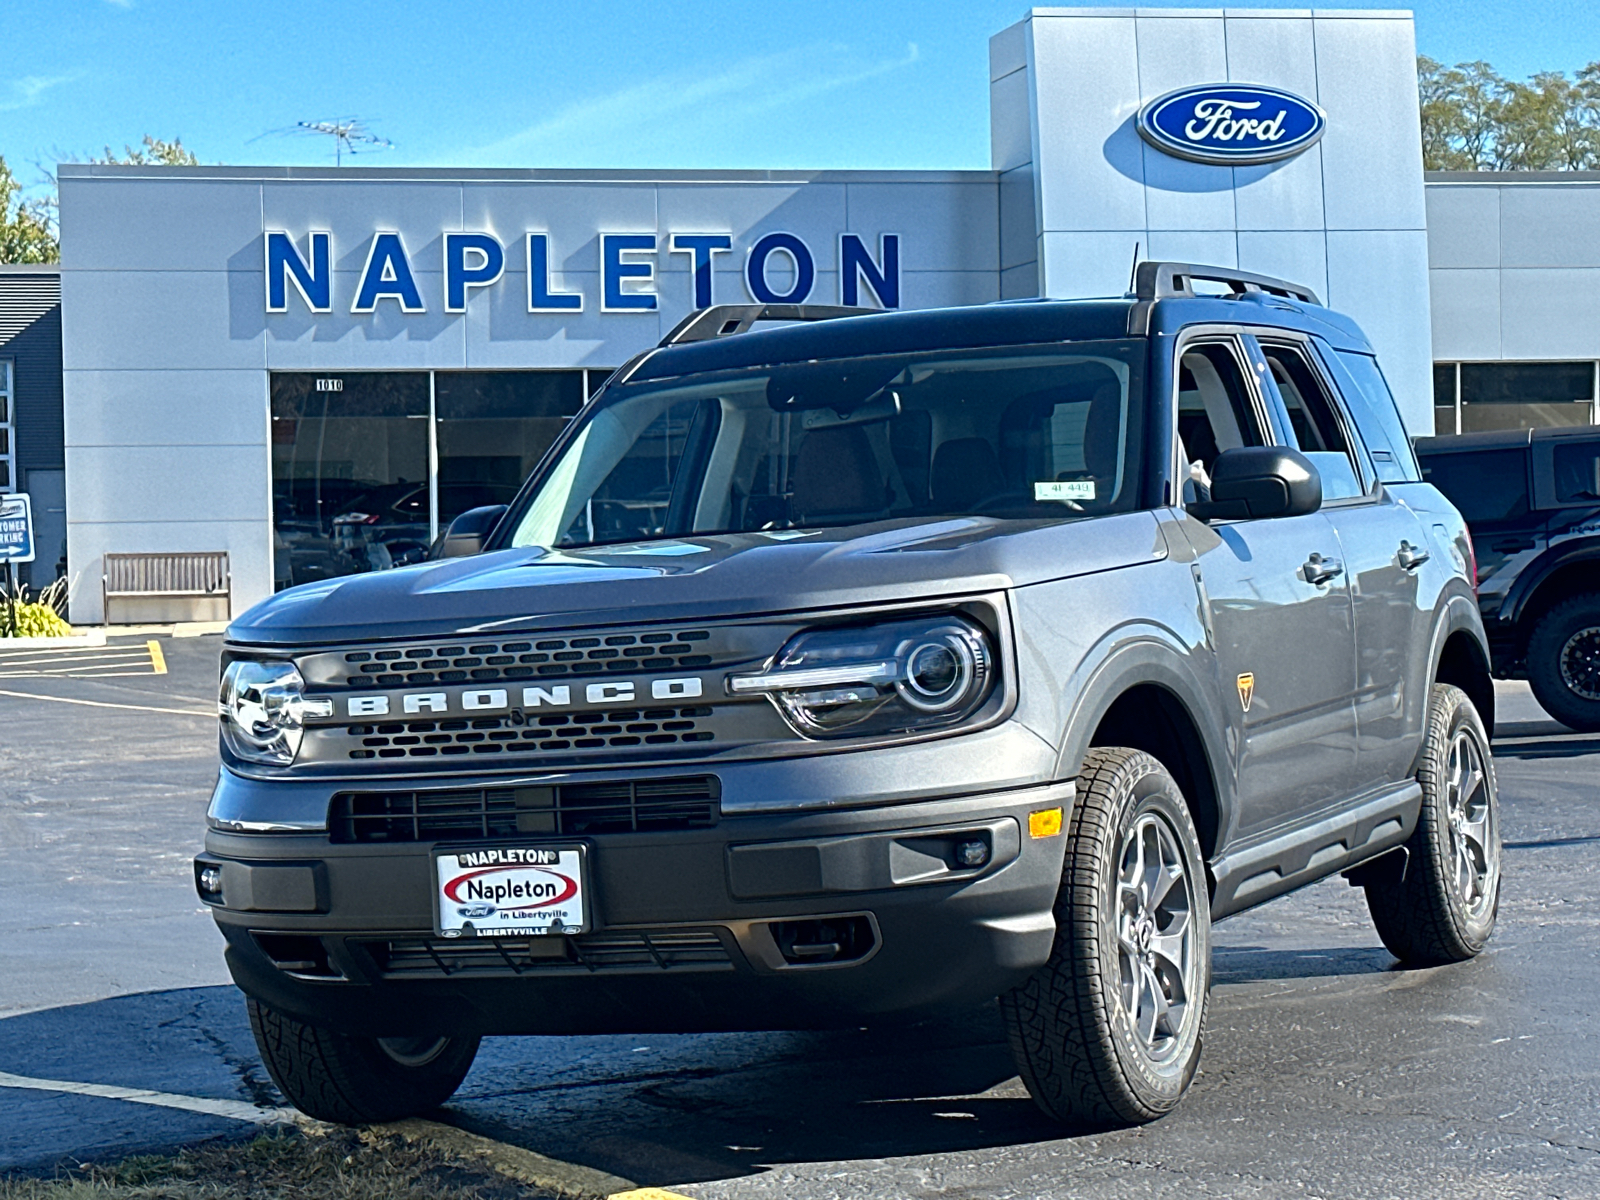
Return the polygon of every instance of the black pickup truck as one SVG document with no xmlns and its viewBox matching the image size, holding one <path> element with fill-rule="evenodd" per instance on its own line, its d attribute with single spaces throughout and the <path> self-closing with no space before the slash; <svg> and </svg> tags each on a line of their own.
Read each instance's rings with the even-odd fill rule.
<svg viewBox="0 0 1600 1200">
<path fill-rule="evenodd" d="M 1582 732 L 1600 731 L 1600 427 L 1502 431 L 1420 439 L 1416 446 L 1424 477 L 1450 498 L 1466 518 L 1473 538 L 1480 607 L 1490 642 L 1495 676 L 1528 679 L 1540 704 L 1559 721 Z"/>
</svg>

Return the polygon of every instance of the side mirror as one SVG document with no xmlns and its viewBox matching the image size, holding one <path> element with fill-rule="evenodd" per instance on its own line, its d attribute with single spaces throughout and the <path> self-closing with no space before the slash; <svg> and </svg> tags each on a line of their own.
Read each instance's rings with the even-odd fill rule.
<svg viewBox="0 0 1600 1200">
<path fill-rule="evenodd" d="M 432 549 L 429 559 L 437 559 L 468 556 L 482 552 L 484 543 L 507 511 L 507 505 L 491 505 L 468 510 L 454 519 Z"/>
<path fill-rule="evenodd" d="M 1211 500 L 1187 505 L 1187 511 L 1199 520 L 1232 519 L 1256 519 L 1302 515 L 1316 512 L 1322 505 L 1322 483 L 1316 467 L 1299 451 L 1283 447 L 1244 447 L 1225 450 L 1216 457 L 1211 472 Z"/>
</svg>

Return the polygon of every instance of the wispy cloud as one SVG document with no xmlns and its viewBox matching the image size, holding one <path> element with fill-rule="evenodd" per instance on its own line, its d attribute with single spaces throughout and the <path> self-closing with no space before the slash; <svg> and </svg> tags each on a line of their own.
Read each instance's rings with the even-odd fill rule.
<svg viewBox="0 0 1600 1200">
<path fill-rule="evenodd" d="M 82 75 L 81 71 L 53 77 L 37 76 L 27 76 L 9 81 L 6 92 L 0 95 L 0 111 L 10 111 L 32 107 L 38 104 L 49 90 L 59 85 L 74 81 Z"/>
<path fill-rule="evenodd" d="M 838 89 L 859 84 L 916 63 L 921 55 L 913 42 L 903 55 L 891 59 L 865 62 L 853 57 L 847 47 L 828 45 L 804 47 L 774 55 L 754 56 L 728 64 L 714 73 L 686 71 L 668 73 L 639 82 L 614 93 L 572 103 L 517 132 L 468 151 L 465 156 L 471 162 L 502 164 L 527 161 L 555 153 L 567 158 L 573 149 L 644 140 L 664 127 L 682 128 L 686 114 L 700 113 L 724 129 L 732 121 L 790 105 Z"/>
</svg>

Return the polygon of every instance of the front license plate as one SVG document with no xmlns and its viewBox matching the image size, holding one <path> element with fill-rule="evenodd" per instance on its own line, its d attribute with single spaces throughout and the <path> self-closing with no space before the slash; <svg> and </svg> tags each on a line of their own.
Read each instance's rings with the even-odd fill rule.
<svg viewBox="0 0 1600 1200">
<path fill-rule="evenodd" d="M 584 847 L 502 847 L 435 852 L 436 932 L 447 938 L 470 937 L 527 936 L 582 933 L 587 929 Z"/>
</svg>

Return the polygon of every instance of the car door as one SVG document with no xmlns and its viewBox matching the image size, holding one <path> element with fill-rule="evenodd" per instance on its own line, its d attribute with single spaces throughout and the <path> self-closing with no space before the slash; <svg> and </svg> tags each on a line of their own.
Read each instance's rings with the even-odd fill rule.
<svg viewBox="0 0 1600 1200">
<path fill-rule="evenodd" d="M 1356 670 L 1354 697 L 1357 743 L 1355 790 L 1366 791 L 1407 777 L 1411 773 L 1426 708 L 1428 642 L 1433 611 L 1420 607 L 1417 571 L 1429 556 L 1428 541 L 1420 520 L 1382 485 L 1350 406 L 1309 339 L 1263 334 L 1258 336 L 1271 402 L 1283 404 L 1297 447 L 1318 467 L 1324 486 L 1323 510 L 1337 534 L 1353 608 Z"/>
<path fill-rule="evenodd" d="M 1355 765 L 1353 618 L 1334 529 L 1324 513 L 1250 520 L 1184 521 L 1184 527 L 1196 551 L 1197 581 L 1228 710 L 1238 808 L 1232 835 L 1246 837 L 1292 822 L 1349 794 Z M 1277 443 L 1258 385 L 1252 383 L 1239 337 L 1207 335 L 1180 343 L 1176 372 L 1180 452 L 1193 468 L 1184 494 L 1191 500 L 1204 486 L 1215 455 L 1232 447 Z"/>
</svg>

